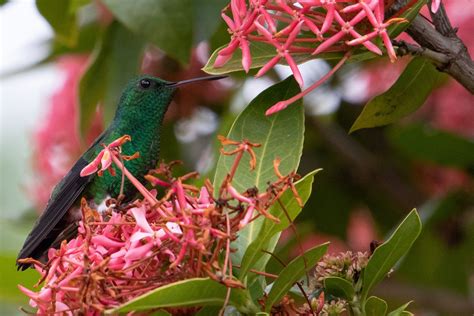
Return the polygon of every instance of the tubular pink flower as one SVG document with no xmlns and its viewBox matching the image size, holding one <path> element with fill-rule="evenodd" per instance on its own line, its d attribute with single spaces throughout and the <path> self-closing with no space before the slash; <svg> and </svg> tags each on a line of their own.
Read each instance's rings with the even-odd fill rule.
<svg viewBox="0 0 474 316">
<path fill-rule="evenodd" d="M 341 31 L 335 34 L 331 37 L 325 40 L 313 51 L 312 55 L 316 55 L 323 52 L 333 45 L 341 40 L 346 34 L 346 32 L 345 31 Z"/>
<path fill-rule="evenodd" d="M 374 31 L 370 33 L 363 36 L 357 37 L 354 39 L 346 42 L 346 44 L 351 46 L 355 46 L 372 39 L 379 35 L 379 33 L 378 31 Z"/>
<path fill-rule="evenodd" d="M 321 28 L 321 32 L 324 33 L 328 31 L 333 22 L 335 10 L 334 4 L 330 4 L 325 6 L 326 10 L 327 9 L 326 17 Z"/>
<path fill-rule="evenodd" d="M 346 55 L 324 76 L 305 90 L 299 93 L 291 98 L 287 100 L 277 102 L 277 103 L 270 108 L 264 113 L 267 115 L 271 115 L 284 109 L 291 104 L 300 99 L 309 93 L 323 83 L 339 69 L 346 62 L 349 57 L 349 55 L 347 52 Z"/>
<path fill-rule="evenodd" d="M 235 30 L 236 28 L 236 26 L 232 19 L 224 13 L 222 13 L 221 16 L 226 23 L 229 27 L 231 30 Z"/>
<path fill-rule="evenodd" d="M 375 8 L 374 12 L 378 22 L 381 24 L 383 23 L 385 10 L 385 5 L 383 0 L 378 0 L 377 6 Z"/>
<path fill-rule="evenodd" d="M 382 51 L 374 44 L 368 40 L 366 40 L 361 43 L 361 44 L 365 46 L 368 50 L 378 55 L 382 55 Z M 352 36 L 356 38 L 361 38 L 362 36 L 353 29 L 350 29 L 349 31 Z"/>
<path fill-rule="evenodd" d="M 387 53 L 392 63 L 396 61 L 397 58 L 396 53 L 393 47 L 390 39 L 386 31 L 385 30 L 381 32 L 380 31 L 380 36 L 381 36 L 385 46 L 387 50 Z"/>
<path fill-rule="evenodd" d="M 134 261 L 148 256 L 150 251 L 153 246 L 153 243 L 147 243 L 137 247 L 133 247 L 128 250 L 124 256 L 125 261 Z"/>
<path fill-rule="evenodd" d="M 322 40 L 323 39 L 322 35 L 322 31 L 317 27 L 315 23 L 308 18 L 303 16 L 302 19 L 307 27 L 315 34 L 318 40 Z"/>
<path fill-rule="evenodd" d="M 282 57 L 285 58 L 293 73 L 298 84 L 303 88 L 304 82 L 299 69 L 291 56 L 288 52 L 288 49 L 295 40 L 300 31 L 304 21 L 300 21 L 295 23 L 285 43 L 281 45 L 274 39 L 273 35 L 260 24 L 255 21 L 255 25 L 260 32 L 265 37 L 270 41 L 276 46 L 278 54 L 273 58 L 264 66 L 259 71 L 256 76 L 258 77 L 264 74 L 278 63 Z"/>
<path fill-rule="evenodd" d="M 220 51 L 218 55 L 222 57 L 231 57 L 234 51 L 238 48 L 239 44 L 239 42 L 238 40 L 234 40 L 230 42 L 228 46 Z"/>
<path fill-rule="evenodd" d="M 368 20 L 372 24 L 374 28 L 378 28 L 380 26 L 381 20 L 377 20 L 374 13 L 368 5 L 364 1 L 360 1 L 360 4 L 364 11 Z"/>
<path fill-rule="evenodd" d="M 304 84 L 302 76 L 297 65 L 291 56 L 287 51 L 286 53 L 285 51 L 284 56 L 293 74 L 295 79 L 301 88 L 303 88 Z"/>
<path fill-rule="evenodd" d="M 242 40 L 241 42 L 242 58 L 242 66 L 246 73 L 249 71 L 252 63 L 252 59 L 251 57 L 249 45 L 247 41 L 246 40 Z"/>
<path fill-rule="evenodd" d="M 277 55 L 274 57 L 268 62 L 257 72 L 256 76 L 257 78 L 262 76 L 263 75 L 268 71 L 274 67 L 278 63 L 281 58 L 279 55 Z"/>
<path fill-rule="evenodd" d="M 81 170 L 80 175 L 82 177 L 84 177 L 92 174 L 98 171 L 101 160 L 104 153 L 102 150 L 97 157 L 94 160 Z"/>
<path fill-rule="evenodd" d="M 135 207 L 137 208 L 132 208 L 130 211 L 135 219 L 137 226 L 143 230 L 144 231 L 149 233 L 153 233 L 153 230 L 149 224 L 146 218 L 146 209 L 143 207 Z"/>
<path fill-rule="evenodd" d="M 244 227 L 249 223 L 252 218 L 254 211 L 254 207 L 255 206 L 251 205 L 247 208 L 244 218 L 239 222 L 239 228 L 243 228 Z"/>
<path fill-rule="evenodd" d="M 435 13 L 437 12 L 440 6 L 441 2 L 441 0 L 432 0 L 431 9 L 432 12 Z"/>
<path fill-rule="evenodd" d="M 116 241 L 102 235 L 92 236 L 92 242 L 98 245 L 103 246 L 109 248 L 119 248 L 123 246 L 125 244 L 122 242 Z"/>
<path fill-rule="evenodd" d="M 104 171 L 108 169 L 111 165 L 112 163 L 111 154 L 109 149 L 104 149 L 103 154 L 101 160 L 101 170 Z"/>
<path fill-rule="evenodd" d="M 131 141 L 131 137 L 128 135 L 124 135 L 122 136 L 110 143 L 107 147 L 110 148 L 116 148 L 121 146 L 127 142 Z"/>
<path fill-rule="evenodd" d="M 210 202 L 210 195 L 206 187 L 202 187 L 200 191 L 198 202 L 200 204 L 209 204 Z"/>
<path fill-rule="evenodd" d="M 254 204 L 254 200 L 253 202 L 250 198 L 245 197 L 239 193 L 238 194 L 237 190 L 230 184 L 227 185 L 227 190 L 231 196 L 241 202 L 247 203 L 250 204 Z"/>
</svg>

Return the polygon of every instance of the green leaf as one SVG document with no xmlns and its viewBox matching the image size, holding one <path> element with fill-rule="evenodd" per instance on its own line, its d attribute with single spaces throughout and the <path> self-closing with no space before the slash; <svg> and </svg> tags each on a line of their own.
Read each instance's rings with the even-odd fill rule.
<svg viewBox="0 0 474 316">
<path fill-rule="evenodd" d="M 407 66 L 394 85 L 381 95 L 377 96 L 366 104 L 362 112 L 354 123 L 350 130 L 350 133 L 360 129 L 386 125 L 394 122 L 414 112 L 423 104 L 437 84 L 442 76 L 431 62 L 425 59 L 416 56 Z"/>
<path fill-rule="evenodd" d="M 255 239 L 248 247 L 242 259 L 239 277 L 242 281 L 244 279 L 251 268 L 261 271 L 263 271 L 270 256 L 262 252 L 262 250 L 273 251 L 275 245 L 271 244 L 272 237 L 287 228 L 290 224 L 284 211 L 279 203 L 276 203 L 270 208 L 269 212 L 274 216 L 280 220 L 280 224 L 265 218 L 261 227 Z M 302 210 L 299 206 L 291 190 L 289 188 L 280 198 L 281 203 L 285 208 L 291 220 L 294 220 Z M 296 183 L 295 186 L 299 195 L 304 203 L 305 203 L 311 194 L 314 175 L 320 170 L 315 170 L 307 175 Z M 266 260 L 262 260 L 262 256 L 266 258 Z M 259 265 L 255 266 L 258 261 Z"/>
<path fill-rule="evenodd" d="M 228 4 L 229 0 L 194 0 L 192 1 L 194 13 L 194 17 L 196 20 L 194 24 L 194 43 L 198 43 L 202 41 L 207 40 L 212 36 L 222 22 L 222 20 L 220 16 L 222 8 L 223 8 Z"/>
<path fill-rule="evenodd" d="M 118 20 L 135 33 L 142 36 L 184 64 L 188 64 L 193 40 L 193 0 L 170 1 L 166 0 L 137 0 L 133 1 L 125 0 L 104 0 L 103 2 Z"/>
<path fill-rule="evenodd" d="M 71 1 L 70 6 L 70 12 L 75 12 L 91 2 L 91 0 L 69 0 Z"/>
<path fill-rule="evenodd" d="M 18 285 L 20 284 L 32 290 L 33 285 L 39 280 L 40 276 L 37 271 L 33 269 L 29 269 L 25 271 L 17 271 L 15 261 L 16 263 L 16 255 L 2 253 L 0 256 L 0 274 L 1 278 L 0 287 L 0 300 L 4 302 L 26 303 L 28 300 L 27 296 L 18 289 Z"/>
<path fill-rule="evenodd" d="M 375 296 L 370 296 L 365 303 L 365 315 L 368 316 L 382 316 L 386 315 L 387 309 L 388 307 L 386 301 L 382 299 Z"/>
<path fill-rule="evenodd" d="M 46 19 L 53 29 L 56 35 L 56 39 L 60 42 L 70 47 L 75 45 L 78 37 L 78 30 L 76 12 L 74 9 L 77 9 L 76 0 L 36 0 L 36 5 L 42 16 Z"/>
<path fill-rule="evenodd" d="M 222 306 L 205 306 L 199 310 L 195 315 L 196 316 L 203 316 L 214 315 L 218 315 L 220 311 L 222 308 Z"/>
<path fill-rule="evenodd" d="M 170 316 L 173 315 L 168 312 L 164 310 L 159 310 L 154 312 L 149 316 Z"/>
<path fill-rule="evenodd" d="M 363 302 L 372 288 L 383 279 L 392 268 L 409 250 L 421 232 L 421 222 L 417 212 L 414 208 L 393 233 L 390 238 L 376 249 L 370 258 L 366 267 L 363 273 L 363 278 L 361 296 L 361 301 Z"/>
<path fill-rule="evenodd" d="M 314 266 L 326 252 L 329 244 L 328 242 L 308 250 L 302 255 L 292 260 L 281 272 L 279 276 L 272 285 L 271 289 L 267 297 L 265 304 L 265 311 L 270 313 L 272 306 L 276 303 L 288 292 L 295 282 L 302 278 L 305 273 L 313 268 Z"/>
<path fill-rule="evenodd" d="M 407 316 L 411 314 L 410 312 L 406 311 L 406 309 L 411 302 L 411 301 L 390 312 L 387 316 Z M 405 313 L 408 313 L 408 315 L 405 315 Z"/>
<path fill-rule="evenodd" d="M 133 311 L 140 311 L 158 308 L 199 306 L 223 306 L 226 298 L 227 291 L 227 287 L 219 283 L 208 278 L 194 278 L 169 284 L 158 288 L 140 296 L 116 308 L 106 311 L 107 314 L 123 313 Z M 229 304 L 235 307 L 244 313 L 255 312 L 259 310 L 253 304 L 247 291 L 240 289 L 232 289 L 229 300 Z"/>
<path fill-rule="evenodd" d="M 387 30 L 389 34 L 390 38 L 394 39 L 395 38 L 405 30 L 409 26 L 411 21 L 417 16 L 420 10 L 427 2 L 427 0 L 418 0 L 418 1 L 405 11 L 398 17 L 403 18 L 404 18 L 409 22 L 407 23 L 395 23 L 390 25 Z"/>
<path fill-rule="evenodd" d="M 449 166 L 464 167 L 469 167 L 474 166 L 474 139 L 469 139 L 455 134 L 440 130 L 434 129 L 428 126 L 419 124 L 412 124 L 407 126 L 398 126 L 389 130 L 389 138 L 392 144 L 405 155 L 411 158 L 427 161 Z"/>
<path fill-rule="evenodd" d="M 125 88 L 126 83 L 133 77 L 138 74 L 144 44 L 143 40 L 132 33 L 118 23 L 113 23 L 107 28 L 93 54 L 92 61 L 80 81 L 79 88 L 80 112 L 80 128 L 82 136 L 87 132 L 96 111 L 98 104 L 101 103 L 104 109 L 104 117 L 107 123 L 112 119 L 119 101 L 121 91 Z"/>
<path fill-rule="evenodd" d="M 297 170 L 302 152 L 304 133 L 304 110 L 300 101 L 271 116 L 265 116 L 265 110 L 280 100 L 285 99 L 298 93 L 299 88 L 293 76 L 269 88 L 256 97 L 238 117 L 235 121 L 227 137 L 234 140 L 242 140 L 246 139 L 252 142 L 262 144 L 255 151 L 257 162 L 256 170 L 249 170 L 249 156 L 245 153 L 236 171 L 233 184 L 238 191 L 242 192 L 250 188 L 255 187 L 260 191 L 266 190 L 267 182 L 277 180 L 273 167 L 273 161 L 277 158 L 281 158 L 280 171 L 284 175 Z M 242 257 L 250 243 L 254 242 L 264 219 L 260 218 L 248 224 L 240 233 L 239 237 L 233 244 L 234 248 L 238 249 L 232 258 L 234 264 L 240 264 Z M 231 156 L 221 155 L 218 161 L 214 181 L 216 192 L 230 170 L 235 158 Z"/>
<path fill-rule="evenodd" d="M 355 294 L 354 286 L 347 280 L 339 277 L 335 277 L 331 276 L 324 279 L 324 290 L 325 294 L 331 295 L 340 298 L 342 298 L 348 301 L 351 301 Z"/>
</svg>

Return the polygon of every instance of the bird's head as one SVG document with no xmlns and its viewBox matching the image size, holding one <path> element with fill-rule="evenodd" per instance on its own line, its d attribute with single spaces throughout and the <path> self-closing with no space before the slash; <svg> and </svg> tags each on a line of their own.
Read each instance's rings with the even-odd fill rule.
<svg viewBox="0 0 474 316">
<path fill-rule="evenodd" d="M 122 94 L 117 111 L 116 117 L 131 117 L 135 115 L 142 117 L 144 116 L 152 118 L 163 117 L 171 101 L 176 90 L 181 86 L 192 83 L 201 81 L 218 80 L 227 76 L 211 76 L 195 78 L 176 82 L 172 82 L 148 75 L 142 75 L 130 81 L 127 85 Z"/>
</svg>

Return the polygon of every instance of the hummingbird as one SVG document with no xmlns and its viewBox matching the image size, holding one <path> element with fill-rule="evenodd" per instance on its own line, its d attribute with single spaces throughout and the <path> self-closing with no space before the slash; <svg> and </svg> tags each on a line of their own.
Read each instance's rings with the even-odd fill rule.
<svg viewBox="0 0 474 316">
<path fill-rule="evenodd" d="M 81 156 L 66 175 L 54 188 L 44 211 L 34 225 L 32 230 L 27 237 L 17 259 L 18 269 L 25 270 L 32 264 L 20 262 L 18 260 L 28 258 L 44 261 L 48 249 L 52 247 L 57 248 L 63 240 L 69 240 L 77 234 L 77 224 L 82 217 L 79 205 L 82 196 L 98 206 L 109 197 L 116 197 L 122 192 L 128 199 L 136 194 L 136 188 L 126 179 L 122 186 L 121 170 L 117 170 L 115 176 L 105 172 L 101 177 L 95 174 L 81 177 L 81 170 L 91 162 L 107 144 L 125 135 L 129 135 L 133 139 L 122 146 L 122 153 L 127 156 L 139 152 L 140 158 L 124 162 L 125 166 L 140 182 L 145 183 L 144 177 L 148 171 L 156 166 L 158 160 L 160 148 L 160 130 L 165 113 L 178 87 L 194 82 L 220 79 L 226 76 L 211 76 L 196 78 L 175 82 L 171 82 L 150 76 L 141 76 L 129 81 L 122 94 L 114 118 L 108 127 Z"/>
</svg>

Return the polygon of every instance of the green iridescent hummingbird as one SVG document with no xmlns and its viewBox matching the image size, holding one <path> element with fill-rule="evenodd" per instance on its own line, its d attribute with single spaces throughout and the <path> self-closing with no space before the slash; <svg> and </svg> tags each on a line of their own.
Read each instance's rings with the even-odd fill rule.
<svg viewBox="0 0 474 316">
<path fill-rule="evenodd" d="M 78 160 L 67 174 L 55 187 L 44 211 L 34 225 L 33 229 L 27 237 L 17 259 L 33 258 L 39 260 L 43 259 L 47 250 L 52 247 L 58 247 L 62 241 L 72 238 L 77 230 L 77 223 L 81 218 L 81 214 L 78 204 L 82 197 L 93 201 L 98 205 L 108 197 L 117 197 L 120 193 L 122 182 L 120 169 L 115 176 L 105 172 L 102 177 L 95 174 L 83 177 L 80 174 L 82 169 L 90 163 L 99 153 L 104 148 L 102 144 L 108 144 L 120 137 L 126 135 L 131 136 L 132 141 L 122 145 L 122 153 L 127 156 L 139 152 L 140 158 L 124 162 L 126 168 L 140 181 L 144 183 L 144 177 L 148 171 L 156 166 L 159 155 L 160 145 L 160 130 L 165 113 L 178 87 L 192 82 L 221 79 L 226 76 L 212 76 L 197 78 L 176 82 L 170 82 L 150 76 L 142 76 L 130 81 L 123 92 L 118 105 L 115 116 L 109 127 L 97 138 L 89 148 Z M 126 197 L 133 197 L 136 188 L 126 179 L 123 185 L 123 192 Z M 17 262 L 18 268 L 24 270 L 29 267 L 30 263 Z"/>
</svg>

